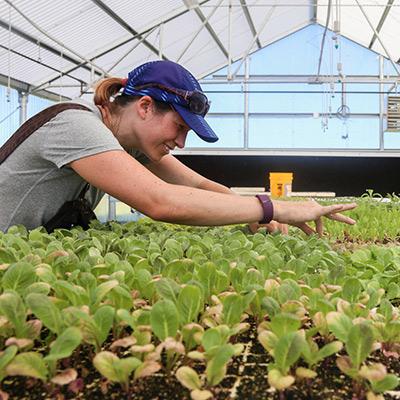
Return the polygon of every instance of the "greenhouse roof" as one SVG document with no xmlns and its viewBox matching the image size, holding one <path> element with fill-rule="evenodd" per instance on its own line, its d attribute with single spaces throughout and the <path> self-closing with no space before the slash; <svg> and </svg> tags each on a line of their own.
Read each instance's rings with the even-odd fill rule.
<svg viewBox="0 0 400 400">
<path fill-rule="evenodd" d="M 148 1 L 108 0 L 0 0 L 2 4 L 0 10 L 0 84 L 7 85 L 32 93 L 49 96 L 53 93 L 71 98 L 76 97 L 89 88 L 91 84 L 103 76 L 125 76 L 134 67 L 146 61 L 162 58 L 180 62 L 200 79 L 215 71 L 310 24 L 317 23 L 330 29 L 398 63 L 400 56 L 400 48 L 397 44 L 400 18 L 400 0 L 258 0 L 166 0 Z"/>
</svg>

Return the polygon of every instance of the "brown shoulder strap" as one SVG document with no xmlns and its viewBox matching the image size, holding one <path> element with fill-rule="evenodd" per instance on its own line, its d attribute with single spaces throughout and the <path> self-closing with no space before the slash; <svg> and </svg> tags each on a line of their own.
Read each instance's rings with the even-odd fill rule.
<svg viewBox="0 0 400 400">
<path fill-rule="evenodd" d="M 21 144 L 33 133 L 40 128 L 40 127 L 53 118 L 62 111 L 70 109 L 77 109 L 91 111 L 88 107 L 74 103 L 61 103 L 49 107 L 30 118 L 8 139 L 0 149 L 0 164 L 2 164 L 17 147 Z"/>
</svg>

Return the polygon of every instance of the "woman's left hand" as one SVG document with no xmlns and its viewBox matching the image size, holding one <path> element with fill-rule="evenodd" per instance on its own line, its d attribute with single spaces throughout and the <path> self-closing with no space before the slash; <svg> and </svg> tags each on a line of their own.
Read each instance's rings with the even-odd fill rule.
<svg viewBox="0 0 400 400">
<path fill-rule="evenodd" d="M 266 228 L 269 233 L 280 232 L 283 234 L 288 234 L 288 225 L 274 221 L 269 222 L 271 223 L 265 224 L 260 224 L 256 222 L 254 223 L 249 223 L 248 226 L 250 230 L 253 234 L 257 232 L 259 228 Z"/>
</svg>

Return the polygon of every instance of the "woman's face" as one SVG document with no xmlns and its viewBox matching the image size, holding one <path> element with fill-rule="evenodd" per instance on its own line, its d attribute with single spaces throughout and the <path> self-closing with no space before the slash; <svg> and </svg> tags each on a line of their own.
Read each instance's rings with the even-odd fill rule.
<svg viewBox="0 0 400 400">
<path fill-rule="evenodd" d="M 176 147 L 183 148 L 186 140 L 187 134 L 190 129 L 178 113 L 173 110 L 166 112 L 157 112 L 155 105 L 150 97 L 145 96 L 137 101 L 126 106 L 121 113 L 117 130 L 114 134 L 125 149 L 135 148 L 143 152 L 151 161 L 156 162 L 158 161 Z"/>
</svg>

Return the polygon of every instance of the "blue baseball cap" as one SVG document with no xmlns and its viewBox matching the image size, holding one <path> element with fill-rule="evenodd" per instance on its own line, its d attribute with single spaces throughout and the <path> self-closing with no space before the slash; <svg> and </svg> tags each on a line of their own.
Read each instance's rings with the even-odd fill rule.
<svg viewBox="0 0 400 400">
<path fill-rule="evenodd" d="M 176 112 L 178 112 L 187 125 L 203 140 L 210 143 L 218 141 L 218 137 L 205 120 L 204 117 L 209 107 L 209 103 L 206 97 L 202 92 L 200 84 L 190 72 L 180 65 L 171 61 L 163 60 L 148 62 L 139 66 L 130 72 L 122 93 L 126 95 L 136 95 L 149 96 L 156 100 L 165 102 L 170 104 Z M 205 112 L 199 113 L 189 108 L 188 96 L 195 92 L 197 96 L 199 92 L 206 104 Z M 152 84 L 160 86 L 152 86 Z"/>
</svg>

